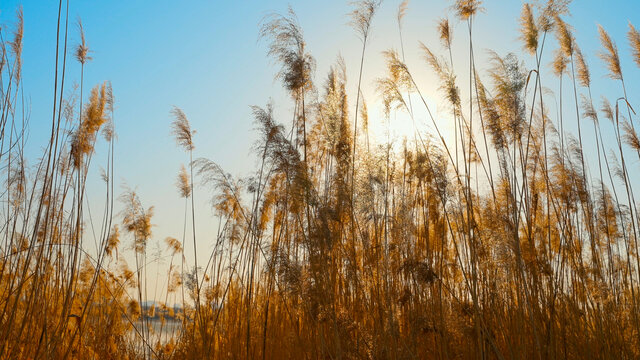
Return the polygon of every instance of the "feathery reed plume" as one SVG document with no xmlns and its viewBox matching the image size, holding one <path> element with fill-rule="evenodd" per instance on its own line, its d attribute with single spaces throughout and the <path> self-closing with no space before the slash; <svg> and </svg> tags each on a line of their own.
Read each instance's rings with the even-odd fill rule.
<svg viewBox="0 0 640 360">
<path fill-rule="evenodd" d="M 590 87 L 590 72 L 588 66 L 580 48 L 576 46 L 574 50 L 574 57 L 576 61 L 577 79 L 580 85 L 587 88 Z"/>
<path fill-rule="evenodd" d="M 26 176 L 23 162 L 19 162 L 8 169 L 7 189 L 9 189 L 14 205 L 18 206 L 18 204 L 25 194 Z"/>
<path fill-rule="evenodd" d="M 607 98 L 603 96 L 601 100 L 601 106 L 600 111 L 604 113 L 605 118 L 609 119 L 612 123 L 615 121 L 615 114 L 612 106 L 610 102 Z"/>
<path fill-rule="evenodd" d="M 191 190 L 191 185 L 189 179 L 189 175 L 183 164 L 181 166 L 177 179 L 177 184 L 180 194 L 180 196 L 184 198 L 188 198 L 190 196 Z"/>
<path fill-rule="evenodd" d="M 629 121 L 623 121 L 623 125 L 622 127 L 624 132 L 623 137 L 624 141 L 635 151 L 640 151 L 640 139 L 637 134 L 635 130 L 632 126 Z"/>
<path fill-rule="evenodd" d="M 367 104 L 364 98 L 363 97 L 361 105 L 360 110 L 362 121 L 362 125 L 365 130 L 365 132 L 368 132 L 369 124 L 369 115 L 368 111 Z"/>
<path fill-rule="evenodd" d="M 446 67 L 445 62 L 436 56 L 427 46 L 420 42 L 420 46 L 424 53 L 424 59 L 431 67 L 441 79 L 446 79 L 447 75 L 449 69 Z"/>
<path fill-rule="evenodd" d="M 617 47 L 615 43 L 609 35 L 601 25 L 598 25 L 598 28 L 601 45 L 604 47 L 604 51 L 601 51 L 598 55 L 603 61 L 607 65 L 609 72 L 608 76 L 612 79 L 617 80 L 622 80 L 622 75 L 620 61 Z"/>
<path fill-rule="evenodd" d="M 363 0 L 355 3 L 354 2 L 355 8 L 350 14 L 351 19 L 350 24 L 361 36 L 361 40 L 365 41 L 368 36 L 372 19 L 382 0 Z M 401 19 L 404 15 L 404 11 L 406 11 L 406 5 L 404 8 L 400 7 L 398 15 L 398 19 Z"/>
<path fill-rule="evenodd" d="M 109 119 L 102 129 L 102 136 L 104 137 L 105 141 L 109 142 L 116 137 L 115 128 L 114 129 L 114 124 L 111 118 L 109 118 Z"/>
<path fill-rule="evenodd" d="M 407 10 L 408 10 L 409 0 L 403 0 L 398 7 L 397 20 L 400 27 L 402 26 L 402 20 L 406 14 Z"/>
<path fill-rule="evenodd" d="M 450 48 L 452 40 L 452 32 L 448 18 L 442 18 L 438 20 L 437 29 L 440 40 L 445 48 Z"/>
<path fill-rule="evenodd" d="M 507 147 L 507 140 L 504 131 L 500 114 L 494 101 L 488 97 L 486 88 L 478 78 L 478 85 L 477 83 L 478 93 L 477 98 L 478 98 L 480 110 L 483 115 L 487 125 L 487 129 L 490 135 L 494 147 L 499 151 L 501 151 Z"/>
<path fill-rule="evenodd" d="M 84 31 L 81 19 L 78 18 L 77 24 L 81 39 L 80 43 L 76 46 L 75 53 L 76 60 L 83 65 L 88 61 L 93 59 L 89 56 L 90 50 L 86 42 Z"/>
<path fill-rule="evenodd" d="M 92 152 L 97 132 L 104 123 L 108 121 L 108 116 L 106 112 L 107 97 L 106 94 L 106 82 L 101 85 L 95 86 L 91 91 L 89 103 L 85 105 L 84 112 L 81 122 L 74 133 L 71 146 L 71 153 L 73 160 L 74 167 L 78 168 L 82 165 L 84 156 Z"/>
<path fill-rule="evenodd" d="M 114 119 L 110 116 L 102 131 L 102 135 L 107 142 L 111 142 L 116 136 L 115 130 Z M 115 100 L 114 98 L 112 86 L 110 81 L 108 81 L 106 87 L 106 111 L 112 113 L 113 113 L 114 109 L 114 104 Z"/>
<path fill-rule="evenodd" d="M 569 12 L 568 6 L 572 0 L 549 0 L 543 5 L 538 5 L 540 11 L 540 15 L 538 21 L 538 27 L 540 31 L 547 32 L 551 31 L 555 24 L 554 20 L 558 16 L 565 14 Z"/>
<path fill-rule="evenodd" d="M 404 108 L 408 111 L 408 105 L 405 101 L 402 92 L 410 83 L 410 80 L 407 76 L 404 64 L 400 61 L 396 52 L 392 50 L 382 52 L 386 60 L 387 70 L 387 76 L 377 80 L 377 91 L 381 94 L 383 101 L 386 116 L 389 116 L 390 112 L 393 108 Z"/>
<path fill-rule="evenodd" d="M 633 25 L 629 21 L 629 30 L 627 35 L 631 46 L 632 52 L 633 57 L 636 65 L 640 67 L 640 34 Z"/>
<path fill-rule="evenodd" d="M 565 57 L 570 58 L 572 57 L 574 49 L 574 41 L 573 36 L 570 30 L 568 25 L 556 14 L 555 19 L 556 38 Z"/>
<path fill-rule="evenodd" d="M 558 77 L 563 76 L 567 69 L 567 65 L 569 61 L 562 50 L 561 49 L 557 49 L 554 51 L 554 55 L 552 65 L 553 74 Z"/>
<path fill-rule="evenodd" d="M 114 107 L 115 99 L 114 97 L 112 85 L 110 81 L 106 81 L 106 99 L 107 111 L 112 112 L 114 111 Z"/>
<path fill-rule="evenodd" d="M 10 44 L 11 51 L 14 57 L 15 61 L 15 75 L 14 77 L 16 85 L 20 81 L 21 77 L 22 63 L 22 57 L 24 26 L 24 20 L 22 7 L 19 7 L 16 13 L 16 16 L 18 21 L 16 27 L 14 31 L 14 37 Z"/>
<path fill-rule="evenodd" d="M 452 6 L 458 17 L 463 20 L 467 20 L 478 12 L 484 10 L 481 6 L 482 0 L 456 0 L 454 5 Z"/>
<path fill-rule="evenodd" d="M 190 124 L 186 116 L 183 111 L 179 108 L 174 106 L 174 108 L 170 111 L 174 118 L 174 120 L 171 125 L 172 129 L 172 134 L 175 136 L 176 142 L 178 145 L 183 147 L 186 151 L 190 151 L 194 149 L 193 141 L 192 136 L 194 132 L 191 129 Z"/>
<path fill-rule="evenodd" d="M 113 229 L 112 230 L 109 235 L 108 239 L 106 243 L 105 252 L 107 256 L 112 256 L 113 252 L 115 251 L 117 257 L 118 252 L 118 248 L 120 241 L 119 225 L 114 225 Z"/>
<path fill-rule="evenodd" d="M 422 43 L 419 43 L 424 53 L 424 57 L 427 62 L 433 69 L 440 78 L 441 82 L 440 89 L 444 91 L 447 99 L 451 105 L 456 116 L 460 115 L 461 107 L 461 102 L 460 91 L 456 84 L 456 79 L 455 75 L 446 63 L 437 57 L 427 46 Z"/>
<path fill-rule="evenodd" d="M 510 53 L 503 57 L 492 52 L 492 66 L 489 72 L 494 84 L 494 102 L 501 119 L 501 126 L 506 136 L 511 137 L 512 142 L 519 140 L 526 126 L 525 115 L 525 104 L 522 91 L 526 84 L 527 74 L 524 70 L 524 65 L 520 62 L 514 54 Z"/>
<path fill-rule="evenodd" d="M 584 118 L 588 118 L 596 122 L 598 121 L 598 116 L 596 111 L 591 100 L 585 96 L 583 94 L 581 98 L 582 115 Z"/>
<path fill-rule="evenodd" d="M 135 191 L 131 190 L 127 190 L 121 197 L 124 206 L 122 223 L 123 223 L 125 230 L 134 236 L 134 248 L 137 253 L 144 253 L 147 247 L 147 243 L 152 234 L 151 227 L 152 229 L 151 219 L 153 215 L 154 207 L 149 207 L 146 211 L 143 207 Z"/>
<path fill-rule="evenodd" d="M 524 44 L 524 48 L 528 53 L 532 55 L 536 54 L 538 46 L 538 29 L 535 22 L 531 8 L 531 5 L 528 3 L 524 3 L 522 11 L 520 18 L 520 34 L 521 32 L 520 38 Z"/>
<path fill-rule="evenodd" d="M 165 243 L 166 243 L 168 248 L 172 251 L 173 254 L 177 254 L 182 252 L 182 246 L 180 242 L 180 241 L 173 237 L 168 237 L 165 239 Z"/>
<path fill-rule="evenodd" d="M 264 19 L 260 28 L 260 38 L 266 38 L 271 40 L 268 49 L 268 55 L 280 63 L 281 68 L 275 77 L 282 80 L 286 89 L 290 91 L 295 99 L 301 95 L 297 92 L 302 89 L 307 89 L 311 87 L 311 75 L 315 67 L 315 61 L 311 55 L 306 52 L 306 45 L 301 27 L 298 22 L 296 14 L 290 6 L 287 15 L 271 14 Z"/>
</svg>

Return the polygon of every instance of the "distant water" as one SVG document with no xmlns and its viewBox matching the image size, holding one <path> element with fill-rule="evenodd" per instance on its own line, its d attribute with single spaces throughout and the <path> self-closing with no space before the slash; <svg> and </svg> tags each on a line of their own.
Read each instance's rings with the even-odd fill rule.
<svg viewBox="0 0 640 360">
<path fill-rule="evenodd" d="M 165 319 L 164 323 L 159 319 L 154 318 L 146 320 L 144 326 L 149 326 L 149 336 L 151 344 L 155 344 L 159 340 L 162 344 L 166 343 L 173 338 L 176 340 L 180 333 L 182 325 L 181 321 L 170 319 Z M 133 323 L 140 333 L 142 333 L 143 325 L 142 320 L 140 318 Z M 129 332 L 131 336 L 135 338 L 138 334 L 132 327 Z"/>
</svg>

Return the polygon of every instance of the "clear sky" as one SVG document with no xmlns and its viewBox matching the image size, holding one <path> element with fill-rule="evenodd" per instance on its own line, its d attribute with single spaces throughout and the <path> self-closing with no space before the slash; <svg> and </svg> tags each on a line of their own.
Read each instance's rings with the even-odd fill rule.
<svg viewBox="0 0 640 360">
<path fill-rule="evenodd" d="M 330 66 L 340 53 L 346 60 L 349 80 L 349 96 L 354 99 L 361 44 L 356 34 L 348 25 L 349 2 L 340 0 L 310 1 L 173 1 L 169 0 L 89 1 L 70 0 L 70 48 L 79 41 L 75 20 L 81 17 L 93 59 L 85 68 L 85 90 L 107 79 L 112 82 L 115 96 L 115 117 L 118 140 L 116 147 L 116 180 L 137 189 L 145 206 L 155 206 L 154 240 L 161 242 L 167 236 L 181 237 L 183 205 L 174 184 L 181 163 L 189 160 L 175 144 L 170 132 L 170 110 L 174 104 L 183 109 L 196 132 L 194 157 L 205 157 L 215 161 L 234 175 L 246 175 L 256 165 L 250 149 L 254 134 L 249 105 L 264 105 L 272 98 L 281 122 L 288 124 L 292 103 L 274 78 L 277 68 L 266 56 L 266 43 L 258 41 L 259 21 L 270 12 L 286 12 L 288 3 L 293 7 L 305 32 L 308 48 L 317 61 L 316 81 L 321 85 Z M 58 2 L 51 0 L 31 1 L 3 0 L 0 4 L 0 21 L 5 35 L 15 22 L 15 10 L 22 5 L 25 21 L 23 61 L 24 92 L 30 103 L 30 129 L 29 146 L 34 157 L 46 141 L 52 102 L 57 10 Z M 612 101 L 622 92 L 617 84 L 604 77 L 605 71 L 596 54 L 599 48 L 596 24 L 602 24 L 618 43 L 633 105 L 640 109 L 637 81 L 640 71 L 632 62 L 626 39 L 628 20 L 640 27 L 640 3 L 633 1 L 576 0 L 566 21 L 573 26 L 575 35 L 591 66 L 594 88 L 609 95 Z M 444 54 L 434 31 L 437 19 L 448 16 L 455 26 L 454 39 L 455 66 L 463 74 L 468 67 L 466 26 L 456 20 L 450 10 L 451 1 L 423 1 L 413 0 L 404 21 L 404 35 L 407 63 L 430 102 L 436 106 L 442 100 L 435 77 L 421 58 L 418 40 Z M 522 2 L 515 0 L 486 0 L 483 5 L 486 11 L 477 16 L 474 26 L 474 38 L 478 64 L 485 69 L 486 49 L 492 49 L 503 55 L 511 51 L 522 54 L 517 29 Z M 384 72 L 382 50 L 399 47 L 396 13 L 400 0 L 385 0 L 374 19 L 363 79 L 363 91 L 375 118 L 377 96 L 372 82 Z M 209 206 L 210 191 L 198 186 L 197 222 L 201 263 L 205 262 L 215 234 L 216 223 Z M 79 65 L 69 56 L 68 81 L 79 82 Z M 87 190 L 92 203 L 102 196 L 97 180 Z M 106 165 L 106 151 L 100 146 L 93 160 L 96 165 Z M 446 120 L 446 109 L 436 111 L 438 119 Z M 99 179 L 99 168 L 95 166 L 90 176 Z M 94 216 L 100 213 L 99 201 L 95 201 Z M 459 78 L 465 98 L 464 78 L 462 74 Z M 551 61 L 551 51 L 547 51 L 545 64 Z M 553 39 L 548 43 L 551 50 L 557 46 Z M 555 80 L 545 82 L 549 86 L 556 86 Z M 532 59 L 523 57 L 530 66 Z M 187 246 L 187 259 L 192 250 Z"/>
</svg>

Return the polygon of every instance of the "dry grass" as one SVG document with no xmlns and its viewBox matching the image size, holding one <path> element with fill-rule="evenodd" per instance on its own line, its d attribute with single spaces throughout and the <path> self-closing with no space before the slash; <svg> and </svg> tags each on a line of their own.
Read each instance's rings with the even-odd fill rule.
<svg viewBox="0 0 640 360">
<path fill-rule="evenodd" d="M 114 193 L 114 97 L 109 83 L 95 86 L 83 105 L 82 78 L 90 53 L 79 22 L 81 42 L 73 52 L 82 69 L 79 100 L 63 97 L 66 44 L 65 5 L 60 2 L 55 89 L 50 138 L 39 161 L 27 167 L 23 149 L 27 124 L 17 114 L 26 112 L 16 100 L 21 87 L 22 12 L 18 11 L 16 31 L 0 45 L 0 174 L 7 190 L 0 194 L 0 358 L 148 359 L 254 358 L 271 359 L 508 359 L 640 359 L 640 280 L 639 225 L 629 156 L 640 155 L 640 140 L 635 128 L 636 115 L 627 96 L 617 46 L 605 30 L 599 26 L 603 66 L 625 95 L 612 103 L 605 96 L 598 111 L 591 94 L 592 78 L 588 63 L 563 17 L 568 13 L 568 1 L 549 1 L 540 6 L 525 4 L 520 19 L 523 54 L 492 55 L 486 74 L 475 68 L 472 21 L 482 13 L 481 1 L 457 0 L 451 9 L 469 31 L 469 89 L 459 87 L 451 50 L 454 28 L 445 18 L 434 28 L 450 59 L 421 44 L 428 66 L 434 71 L 455 128 L 455 143 L 446 142 L 404 57 L 404 51 L 385 51 L 386 74 L 376 81 L 387 124 L 395 112 L 426 112 L 435 134 L 416 128 L 414 137 L 399 144 L 370 144 L 367 128 L 371 120 L 360 92 L 366 47 L 379 1 L 356 2 L 351 22 L 363 43 L 356 97 L 347 97 L 346 63 L 340 57 L 318 89 L 314 81 L 315 64 L 293 10 L 264 18 L 259 37 L 269 42 L 268 54 L 279 66 L 278 77 L 294 103 L 292 132 L 275 120 L 272 105 L 252 108 L 260 136 L 254 147 L 259 167 L 245 178 L 234 178 L 209 159 L 193 159 L 194 132 L 183 110 L 173 108 L 172 134 L 189 159 L 177 176 L 177 191 L 184 200 L 184 234 L 164 240 L 170 259 L 163 294 L 156 295 L 147 266 L 156 256 L 148 245 L 153 236 L 153 207 L 145 207 L 134 190 L 126 188 L 119 197 Z M 103 217 L 95 222 L 85 207 L 85 185 L 97 141 L 107 142 Z M 196 236 L 194 182 L 212 190 L 219 232 Z M 576 114 L 551 116 L 550 104 L 563 97 L 542 90 L 564 81 L 572 82 Z M 205 264 L 188 269 L 183 251 L 189 225 L 193 234 L 193 247 L 212 249 Z M 640 36 L 631 24 L 628 36 L 634 62 L 638 63 Z M 409 2 L 400 3 L 397 19 L 400 37 Z M 543 50 L 547 33 L 555 32 L 559 48 Z M 84 243 L 88 231 L 95 232 L 96 252 L 89 252 Z M 584 148 L 596 145 L 597 158 L 585 163 Z M 557 76 L 541 81 L 546 61 Z M 567 121 L 577 121 L 577 137 L 564 128 Z M 167 338 L 160 338 L 171 322 L 178 324 Z M 165 298 L 163 302 L 143 307 L 149 298 Z M 528 69 L 521 60 L 528 56 L 537 66 Z M 124 253 L 135 259 L 135 269 L 126 264 Z M 180 300 L 182 310 L 166 306 Z M 615 132 L 614 138 L 603 137 L 603 130 Z M 586 123 L 594 132 L 586 141 Z M 118 198 L 122 211 L 114 212 Z"/>
</svg>

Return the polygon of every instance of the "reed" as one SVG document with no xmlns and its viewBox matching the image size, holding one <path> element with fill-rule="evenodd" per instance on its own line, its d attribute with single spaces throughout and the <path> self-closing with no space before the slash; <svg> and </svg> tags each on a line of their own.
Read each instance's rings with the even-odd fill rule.
<svg viewBox="0 0 640 360">
<path fill-rule="evenodd" d="M 490 51 L 487 66 L 477 66 L 475 20 L 484 15 L 481 0 L 457 0 L 432 28 L 441 47 L 404 43 L 404 24 L 410 11 L 407 0 L 397 6 L 399 49 L 383 52 L 384 74 L 374 80 L 363 70 L 374 54 L 367 53 L 380 1 L 354 2 L 350 20 L 362 42 L 353 95 L 349 93 L 348 64 L 339 56 L 319 83 L 314 59 L 293 9 L 265 16 L 258 31 L 292 105 L 290 120 L 279 122 L 272 102 L 251 108 L 258 136 L 252 148 L 258 166 L 246 176 L 230 176 L 213 160 L 194 154 L 197 137 L 185 112 L 174 106 L 169 127 L 179 149 L 188 157 L 175 179 L 178 197 L 185 200 L 182 234 L 163 240 L 168 265 L 166 276 L 149 273 L 160 257 L 154 253 L 153 211 L 130 186 L 115 192 L 115 101 L 110 82 L 100 83 L 84 94 L 84 73 L 92 58 L 81 20 L 77 20 L 78 44 L 69 46 L 69 2 L 59 1 L 51 132 L 38 160 L 26 161 L 25 148 L 29 110 L 22 99 L 23 14 L 18 10 L 12 31 L 0 27 L 0 177 L 5 186 L 0 198 L 0 358 L 125 359 L 279 358 L 330 359 L 526 359 L 640 359 L 638 211 L 634 193 L 634 155 L 640 159 L 640 138 L 635 128 L 636 114 L 625 84 L 633 69 L 623 69 L 616 42 L 602 26 L 598 27 L 602 65 L 623 96 L 597 98 L 589 54 L 580 47 L 569 22 L 569 1 L 556 0 L 524 5 L 519 16 L 521 49 L 504 55 Z M 413 44 L 424 58 L 422 65 L 434 74 L 444 111 L 433 113 L 423 85 L 404 53 Z M 401 112 L 412 120 L 414 135 L 397 143 L 369 139 L 369 124 L 380 120 L 390 129 Z M 209 196 L 218 232 L 205 235 L 196 221 L 196 202 Z M 104 164 L 102 194 L 86 193 L 93 167 Z M 640 34 L 630 23 L 627 38 L 633 61 L 640 67 Z M 96 215 L 88 206 L 88 197 L 102 196 L 104 210 Z M 463 49 L 469 68 L 454 67 L 457 42 Z M 373 81 L 378 98 L 365 102 L 361 88 Z M 68 71 L 67 52 L 79 63 L 79 74 Z M 372 104 L 383 107 L 382 119 L 367 111 Z M 64 91 L 78 76 L 79 94 Z M 193 259 L 185 257 L 187 243 L 193 243 Z M 556 37 L 557 47 L 549 50 L 548 34 Z M 445 134 L 445 121 L 453 122 L 453 135 Z M 418 125 L 419 117 L 427 118 L 428 130 Z M 107 157 L 95 151 L 104 143 Z"/>
</svg>

